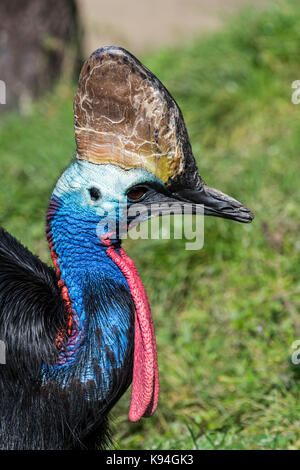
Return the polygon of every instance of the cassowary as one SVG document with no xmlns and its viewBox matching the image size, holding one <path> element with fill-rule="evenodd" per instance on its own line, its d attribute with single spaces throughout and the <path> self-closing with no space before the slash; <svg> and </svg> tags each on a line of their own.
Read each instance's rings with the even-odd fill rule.
<svg viewBox="0 0 300 470">
<path fill-rule="evenodd" d="M 0 230 L 0 338 L 6 346 L 6 364 L 1 364 L 0 389 L 0 448 L 5 449 L 54 449 L 105 448 L 109 441 L 107 414 L 132 382 L 129 417 L 133 422 L 153 414 L 157 406 L 159 387 L 154 329 L 147 297 L 133 262 L 121 248 L 121 235 L 132 225 L 151 217 L 153 205 L 176 203 L 176 207 L 188 206 L 193 212 L 198 205 L 204 205 L 204 213 L 243 222 L 251 222 L 253 214 L 236 200 L 206 185 L 198 172 L 182 115 L 175 101 L 157 78 L 133 56 L 122 48 L 106 47 L 94 52 L 83 66 L 74 105 L 74 121 L 77 149 L 75 158 L 59 179 L 51 196 L 47 213 L 46 232 L 55 269 L 47 266 L 4 230 Z"/>
</svg>

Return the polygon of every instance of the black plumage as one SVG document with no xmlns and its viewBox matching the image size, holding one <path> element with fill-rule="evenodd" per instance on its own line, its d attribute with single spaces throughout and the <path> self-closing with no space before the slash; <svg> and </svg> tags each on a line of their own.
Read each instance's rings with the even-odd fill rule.
<svg viewBox="0 0 300 470">
<path fill-rule="evenodd" d="M 69 387 L 62 388 L 54 379 L 50 384 L 42 385 L 40 374 L 43 364 L 54 363 L 59 351 L 55 343 L 57 331 L 64 328 L 66 312 L 64 303 L 58 286 L 55 272 L 25 248 L 5 230 L 0 229 L 0 339 L 6 343 L 6 364 L 0 364 L 0 449 L 64 449 L 106 447 L 110 439 L 107 421 L 107 413 L 130 384 L 131 376 L 132 350 L 128 351 L 128 368 L 121 373 L 115 373 L 111 378 L 113 392 L 106 401 L 93 400 L 94 383 L 90 384 L 90 400 L 86 399 L 86 388 L 74 377 Z M 111 306 L 109 299 L 114 299 L 114 309 L 118 304 L 121 309 L 128 309 L 133 316 L 134 308 L 132 298 L 126 289 L 112 283 L 102 282 L 100 286 L 91 281 L 85 296 L 85 305 L 89 314 L 89 328 L 93 329 L 93 319 L 96 311 L 102 308 L 101 315 L 107 315 Z M 84 367 L 84 357 L 81 364 L 77 364 L 78 368 Z M 91 340 L 91 348 L 98 345 Z M 96 331 L 95 334 L 101 335 L 101 331 Z"/>
</svg>

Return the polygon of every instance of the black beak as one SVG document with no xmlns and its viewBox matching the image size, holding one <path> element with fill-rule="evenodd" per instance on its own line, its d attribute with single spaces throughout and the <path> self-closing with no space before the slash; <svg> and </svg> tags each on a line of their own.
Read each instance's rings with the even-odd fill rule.
<svg viewBox="0 0 300 470">
<path fill-rule="evenodd" d="M 200 189 L 183 189 L 173 193 L 173 197 L 188 204 L 198 205 L 199 204 L 204 206 L 204 215 L 208 215 L 213 216 L 230 219 L 244 223 L 249 223 L 254 219 L 254 214 L 247 208 L 238 201 L 216 189 L 208 187 L 208 186 L 204 184 Z"/>
<path fill-rule="evenodd" d="M 139 204 L 134 204 L 132 209 L 136 210 L 129 219 L 133 226 L 153 216 L 161 215 L 180 214 L 201 214 L 230 219 L 244 223 L 250 223 L 254 217 L 253 213 L 239 202 L 233 198 L 213 188 L 208 187 L 202 180 L 202 184 L 196 189 L 191 189 L 177 188 L 173 191 L 171 186 L 167 191 L 162 191 L 162 188 L 153 188 L 149 190 L 146 198 Z"/>
</svg>

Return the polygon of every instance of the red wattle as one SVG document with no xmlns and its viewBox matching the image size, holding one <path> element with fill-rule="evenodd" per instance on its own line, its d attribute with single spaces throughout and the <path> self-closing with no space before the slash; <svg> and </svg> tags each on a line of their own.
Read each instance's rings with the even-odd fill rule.
<svg viewBox="0 0 300 470">
<path fill-rule="evenodd" d="M 135 337 L 133 375 L 131 398 L 129 414 L 129 419 L 134 422 L 142 418 L 151 416 L 157 408 L 159 391 L 159 383 L 157 359 L 156 345 L 154 329 L 151 312 L 146 292 L 133 262 L 123 249 L 119 249 L 119 255 L 111 244 L 107 249 L 107 253 L 120 269 L 126 278 L 135 306 Z"/>
<path fill-rule="evenodd" d="M 153 398 L 146 411 L 143 416 L 146 417 L 151 416 L 156 410 L 158 404 L 159 390 L 159 379 L 157 359 L 157 355 L 155 334 L 152 316 L 149 301 L 144 286 L 133 261 L 126 253 L 121 247 L 120 252 L 122 257 L 128 264 L 132 270 L 136 281 L 138 285 L 140 295 L 143 299 L 143 301 L 151 330 L 151 335 L 153 352 L 154 362 L 154 379 Z"/>
</svg>

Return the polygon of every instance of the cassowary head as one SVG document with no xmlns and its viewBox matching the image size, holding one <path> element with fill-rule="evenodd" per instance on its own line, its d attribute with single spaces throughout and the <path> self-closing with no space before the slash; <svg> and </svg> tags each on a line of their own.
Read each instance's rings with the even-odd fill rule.
<svg viewBox="0 0 300 470">
<path fill-rule="evenodd" d="M 135 332 L 135 346 L 133 376 L 133 410 L 130 415 L 133 420 L 152 413 L 156 407 L 158 390 L 154 332 L 149 308 L 145 294 L 132 262 L 120 248 L 119 235 L 127 230 L 130 225 L 146 219 L 157 213 L 157 207 L 161 204 L 175 204 L 179 213 L 183 206 L 188 206 L 193 213 L 199 205 L 204 206 L 204 214 L 231 219 L 241 222 L 251 222 L 253 214 L 239 202 L 229 196 L 207 186 L 198 172 L 182 115 L 175 101 L 157 78 L 133 56 L 123 49 L 115 47 L 105 47 L 94 52 L 83 66 L 74 105 L 74 119 L 77 150 L 75 159 L 59 179 L 52 196 L 48 216 L 48 233 L 54 264 L 58 266 L 66 302 L 71 304 L 75 313 L 69 313 L 79 332 L 86 331 L 86 314 L 82 300 L 86 289 L 87 278 L 98 277 L 109 255 L 115 263 L 105 265 L 105 277 L 111 279 L 121 278 L 118 267 L 126 278 L 136 307 Z M 69 333 L 74 351 L 82 339 L 70 326 Z M 108 241 L 118 251 L 108 251 Z M 101 355 L 101 371 L 107 366 Z M 61 360 L 68 364 L 68 356 Z M 121 335 L 126 336 L 126 326 Z M 106 248 L 103 254 L 99 247 Z"/>
<path fill-rule="evenodd" d="M 104 219 L 105 223 L 98 225 L 98 236 L 103 236 L 106 230 L 112 232 L 126 229 L 135 217 L 140 221 L 154 214 L 151 210 L 151 204 L 168 203 L 177 203 L 175 207 L 190 205 L 192 211 L 198 204 L 203 205 L 205 215 L 212 215 L 242 222 L 251 222 L 253 214 L 239 202 L 227 195 L 206 185 L 198 172 L 181 111 L 166 89 L 156 77 L 134 57 L 122 48 L 114 47 L 107 47 L 95 51 L 85 63 L 81 72 L 74 107 L 74 120 L 77 151 L 75 160 L 64 173 L 57 185 L 54 192 L 71 211 L 75 210 L 99 222 Z M 137 203 L 144 208 L 144 212 L 133 210 Z"/>
</svg>

